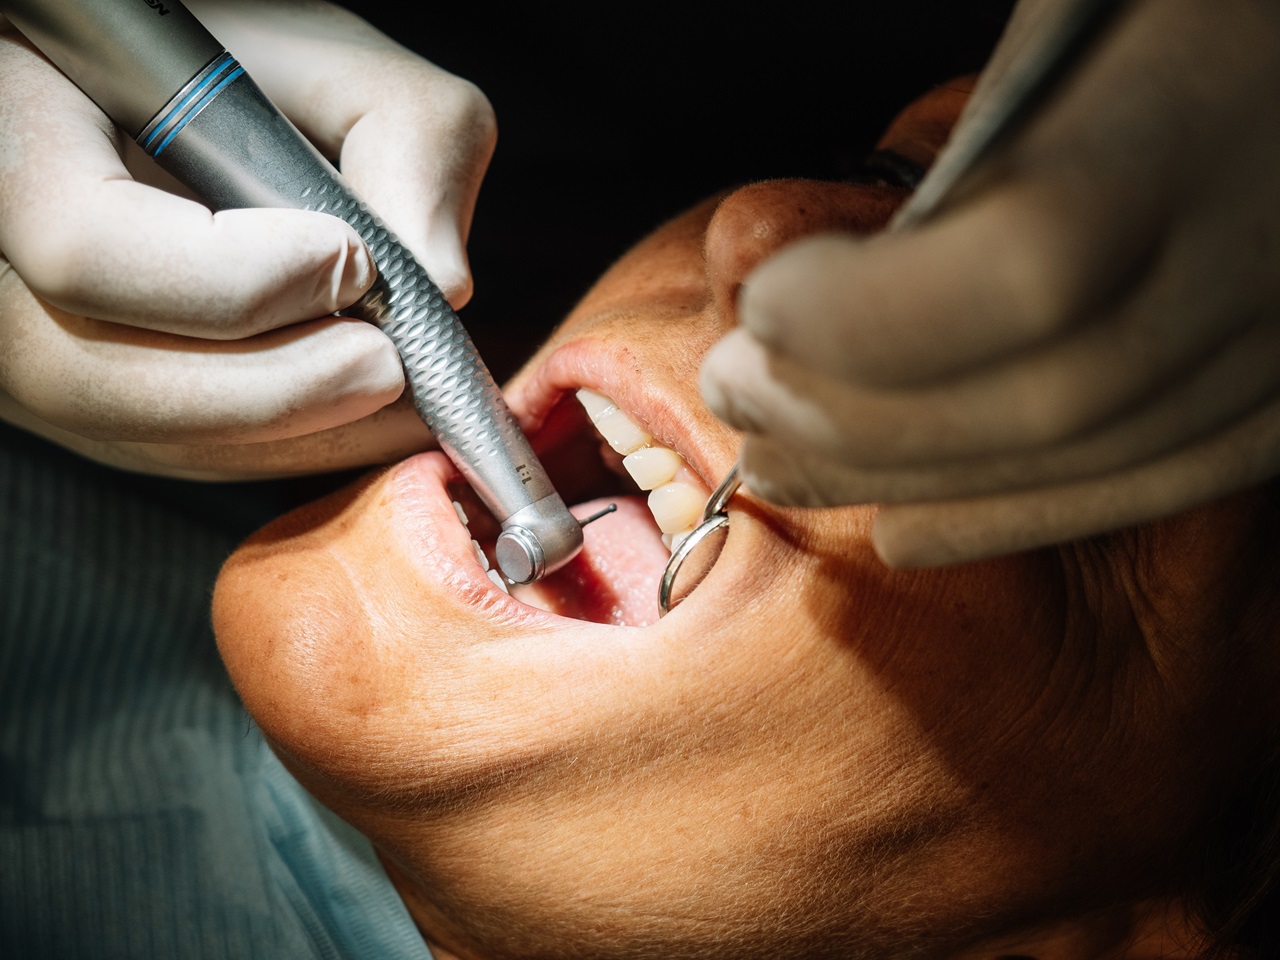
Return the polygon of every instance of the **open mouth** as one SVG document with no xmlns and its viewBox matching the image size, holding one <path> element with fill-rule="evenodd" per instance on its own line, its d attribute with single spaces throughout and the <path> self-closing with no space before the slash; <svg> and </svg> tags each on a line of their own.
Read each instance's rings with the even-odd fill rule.
<svg viewBox="0 0 1280 960">
<path fill-rule="evenodd" d="M 657 586 L 672 551 L 699 521 L 710 491 L 704 479 L 687 461 L 680 439 L 669 439 L 669 404 L 649 394 L 642 385 L 611 385 L 603 357 L 583 364 L 582 351 L 561 347 L 521 396 L 537 425 L 529 436 L 554 485 L 580 521 L 614 503 L 617 511 L 584 528 L 584 549 L 566 565 L 537 583 L 515 586 L 504 581 L 494 561 L 493 544 L 500 530 L 495 520 L 461 478 L 455 475 L 445 482 L 454 517 L 465 529 L 471 547 L 455 560 L 465 567 L 475 564 L 465 579 L 484 588 L 486 603 L 511 603 L 493 592 L 507 593 L 521 606 L 577 620 L 614 625 L 643 626 L 658 620 Z M 451 516 L 438 512 L 443 522 L 453 523 Z"/>
</svg>

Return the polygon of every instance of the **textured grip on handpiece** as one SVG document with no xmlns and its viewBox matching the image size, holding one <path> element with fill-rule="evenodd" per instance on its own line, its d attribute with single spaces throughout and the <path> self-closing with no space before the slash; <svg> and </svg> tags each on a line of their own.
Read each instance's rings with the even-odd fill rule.
<svg viewBox="0 0 1280 960">
<path fill-rule="evenodd" d="M 570 559 L 583 546 L 581 528 L 559 497 L 460 321 L 442 293 L 415 258 L 374 214 L 336 179 L 304 191 L 305 208 L 339 217 L 354 227 L 370 251 L 380 273 L 373 286 L 347 313 L 375 322 L 395 344 L 402 359 L 414 407 L 452 461 L 505 528 L 496 547 L 496 558 L 502 573 L 517 584 L 538 580 Z"/>
<path fill-rule="evenodd" d="M 501 571 L 515 582 L 533 582 L 568 561 L 583 545 L 582 528 L 559 497 L 452 308 L 416 259 L 354 193 L 328 161 L 283 116 L 231 56 L 177 0 L 162 5 L 106 0 L 0 0 L 0 9 L 154 159 L 216 210 L 251 207 L 284 207 L 326 212 L 350 223 L 369 248 L 380 273 L 372 289 L 348 312 L 377 324 L 395 344 L 402 359 L 414 407 L 452 461 L 504 527 L 496 551 Z"/>
<path fill-rule="evenodd" d="M 496 547 L 500 568 L 515 583 L 536 580 L 569 560 L 582 547 L 582 529 L 558 496 L 456 315 L 423 268 L 352 191 L 323 156 L 280 113 L 232 57 L 177 0 L 160 4 L 105 0 L 0 0 L 0 10 L 149 154 L 216 210 L 250 207 L 290 207 L 325 212 L 347 221 L 368 244 L 380 273 L 374 287 L 348 312 L 376 323 L 395 344 L 402 358 L 414 406 L 450 458 L 505 528 Z"/>
<path fill-rule="evenodd" d="M 228 56 L 214 60 L 192 80 L 136 139 L 159 163 L 195 190 L 216 209 L 257 206 L 300 208 L 336 216 L 354 227 L 369 249 L 380 273 L 371 290 L 347 312 L 377 324 L 395 344 L 401 355 L 414 407 L 452 461 L 505 528 L 496 550 L 502 572 L 515 583 L 536 580 L 568 561 L 582 547 L 582 530 L 555 490 L 454 310 L 417 260 Z"/>
</svg>

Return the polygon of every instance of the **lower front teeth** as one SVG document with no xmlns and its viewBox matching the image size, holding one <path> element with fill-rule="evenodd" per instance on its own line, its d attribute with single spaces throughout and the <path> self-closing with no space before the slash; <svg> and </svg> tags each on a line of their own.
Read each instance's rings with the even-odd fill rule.
<svg viewBox="0 0 1280 960">
<path fill-rule="evenodd" d="M 474 539 L 471 541 L 476 558 L 484 571 L 489 571 L 490 567 L 490 563 L 479 542 Z"/>
<path fill-rule="evenodd" d="M 709 494 L 701 486 L 674 479 L 684 465 L 683 459 L 672 450 L 655 442 L 651 436 L 622 412 L 610 398 L 582 388 L 576 394 L 593 423 L 611 448 L 624 456 L 623 465 L 642 490 L 651 490 L 648 500 L 649 508 L 663 534 L 663 540 L 670 550 L 695 527 L 700 518 Z"/>
</svg>

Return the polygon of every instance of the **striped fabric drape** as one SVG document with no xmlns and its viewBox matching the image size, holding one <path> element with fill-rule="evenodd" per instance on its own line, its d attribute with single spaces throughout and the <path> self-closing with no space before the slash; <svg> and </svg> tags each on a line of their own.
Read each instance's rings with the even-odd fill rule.
<svg viewBox="0 0 1280 960">
<path fill-rule="evenodd" d="M 143 478 L 99 467 L 12 428 L 0 427 L 0 957 L 10 959 L 181 958 L 221 960 L 370 957 L 426 960 L 430 955 L 365 840 L 311 800 L 275 759 L 240 706 L 218 659 L 209 624 L 209 597 L 219 564 L 241 538 L 283 506 L 288 491 L 280 484 L 215 485 Z"/>
</svg>

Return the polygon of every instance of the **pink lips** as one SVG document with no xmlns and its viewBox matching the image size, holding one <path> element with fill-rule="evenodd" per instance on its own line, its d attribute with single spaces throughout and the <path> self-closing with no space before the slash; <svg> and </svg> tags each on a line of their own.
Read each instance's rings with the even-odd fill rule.
<svg viewBox="0 0 1280 960">
<path fill-rule="evenodd" d="M 618 502 L 619 511 L 586 528 L 584 551 L 558 572 L 538 583 L 514 589 L 514 598 L 503 594 L 488 578 L 474 557 L 470 533 L 457 519 L 446 484 L 456 475 L 453 466 L 441 453 L 417 454 L 394 467 L 386 479 L 393 504 L 393 528 L 406 547 L 407 555 L 418 560 L 421 575 L 444 589 L 483 616 L 544 623 L 548 615 L 613 625 L 644 625 L 657 621 L 656 590 L 667 555 L 642 499 L 622 497 L 590 502 L 572 508 L 582 518 L 611 502 Z"/>
<path fill-rule="evenodd" d="M 456 515 L 445 484 L 457 474 L 452 464 L 442 453 L 430 452 L 413 456 L 394 466 L 384 480 L 389 494 L 392 511 L 389 526 L 405 547 L 405 555 L 418 561 L 423 578 L 433 581 L 443 581 L 443 585 L 467 603 L 492 602 L 489 593 L 506 598 L 487 577 L 476 561 L 470 543 L 471 535 Z"/>
</svg>

